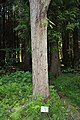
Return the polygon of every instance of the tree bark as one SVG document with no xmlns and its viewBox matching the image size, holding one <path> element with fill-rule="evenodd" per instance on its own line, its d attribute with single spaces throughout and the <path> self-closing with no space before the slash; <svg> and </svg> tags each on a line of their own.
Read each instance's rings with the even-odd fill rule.
<svg viewBox="0 0 80 120">
<path fill-rule="evenodd" d="M 62 50 L 63 56 L 62 63 L 63 63 L 65 68 L 69 67 L 69 35 L 67 31 L 65 30 L 66 26 L 63 30 L 65 31 L 62 31 L 62 45 L 63 43 Z"/>
<path fill-rule="evenodd" d="M 50 70 L 56 78 L 57 77 L 61 74 L 61 73 L 59 59 L 58 50 L 57 45 L 57 41 L 55 40 L 52 42 L 51 43 L 50 48 L 51 52 L 51 56 L 50 59 L 51 57 L 50 64 Z"/>
<path fill-rule="evenodd" d="M 47 3 L 46 0 L 30 0 L 30 8 L 31 24 L 31 31 L 32 47 L 32 66 L 33 82 L 33 95 L 40 95 L 46 98 L 46 96 L 47 98 L 49 94 L 48 81 L 48 72 L 47 57 L 47 12 L 50 1 L 51 0 L 47 0 Z"/>
<path fill-rule="evenodd" d="M 30 48 L 28 41 L 29 42 L 29 40 L 27 41 L 28 40 L 25 40 L 23 45 L 23 49 L 24 48 L 22 52 L 23 56 L 22 55 L 23 59 L 23 66 L 24 70 L 30 71 L 31 69 L 30 59 L 31 59 L 30 55 L 30 51 L 29 53 L 28 48 Z"/>
<path fill-rule="evenodd" d="M 2 19 L 3 17 L 2 25 L 3 29 L 2 27 L 2 33 L 3 31 L 2 36 L 2 49 L 5 49 L 5 4 L 3 4 L 3 12 Z M 5 65 L 5 51 L 2 51 L 1 54 L 0 58 L 1 56 L 1 65 Z"/>
<path fill-rule="evenodd" d="M 78 38 L 78 29 L 76 27 L 73 32 L 73 46 L 74 58 L 74 68 L 78 68 L 79 62 L 79 51 Z"/>
</svg>

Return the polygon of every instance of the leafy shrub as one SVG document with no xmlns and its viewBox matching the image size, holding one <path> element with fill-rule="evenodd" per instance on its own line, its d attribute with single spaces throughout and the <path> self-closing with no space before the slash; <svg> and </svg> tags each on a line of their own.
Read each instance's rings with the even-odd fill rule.
<svg viewBox="0 0 80 120">
<path fill-rule="evenodd" d="M 24 102 L 24 98 L 27 99 L 29 95 L 33 94 L 32 93 L 32 91 L 31 93 L 32 89 L 31 85 L 32 87 L 31 78 L 31 73 L 27 72 L 19 71 L 16 72 L 9 75 L 4 76 L 0 78 L 0 111 L 3 111 L 0 113 L 0 117 L 2 115 L 9 114 L 7 113 L 11 111 L 10 110 L 15 106 L 18 105 L 22 102 Z"/>
</svg>

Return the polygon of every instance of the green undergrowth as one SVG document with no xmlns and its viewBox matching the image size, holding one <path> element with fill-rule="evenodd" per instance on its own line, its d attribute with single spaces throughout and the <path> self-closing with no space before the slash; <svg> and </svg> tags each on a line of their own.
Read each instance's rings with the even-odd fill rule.
<svg viewBox="0 0 80 120">
<path fill-rule="evenodd" d="M 69 73 L 65 74 L 63 74 L 54 81 L 55 87 L 55 89 L 59 92 L 60 91 L 64 93 L 64 95 L 70 99 L 72 103 L 73 103 L 80 107 L 80 74 L 74 73 L 75 74 Z"/>
<path fill-rule="evenodd" d="M 30 72 L 16 71 L 18 72 L 12 73 L 12 74 L 1 77 L 0 78 L 0 120 L 71 120 L 73 116 L 69 113 L 71 113 L 71 108 L 67 103 L 65 100 L 61 100 L 56 91 L 55 89 L 54 91 L 54 86 L 50 86 L 50 95 L 48 99 L 44 100 L 43 100 L 41 96 L 33 97 L 32 94 L 32 81 L 31 79 L 32 77 Z M 49 108 L 49 112 L 47 113 L 41 113 L 41 106 L 48 106 Z"/>
</svg>

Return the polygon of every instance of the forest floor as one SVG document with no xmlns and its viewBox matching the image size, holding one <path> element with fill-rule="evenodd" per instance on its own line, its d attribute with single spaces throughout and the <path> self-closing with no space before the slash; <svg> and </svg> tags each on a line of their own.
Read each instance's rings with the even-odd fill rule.
<svg viewBox="0 0 80 120">
<path fill-rule="evenodd" d="M 54 82 L 54 85 L 57 92 L 61 99 L 62 99 L 66 102 L 65 103 L 68 107 L 69 108 L 71 109 L 72 119 L 70 120 L 80 120 L 80 74 L 78 73 L 65 73 L 63 74 L 57 78 Z"/>
<path fill-rule="evenodd" d="M 44 120 L 80 120 L 80 74 L 76 73 L 75 74 L 71 73 L 65 73 L 60 76 L 56 79 L 55 79 L 53 84 L 51 85 L 50 86 L 50 99 L 45 103 L 41 102 L 41 97 L 36 98 L 33 98 L 32 93 L 32 76 L 30 72 L 19 71 L 15 72 L 14 70 L 14 73 L 9 73 L 5 75 L 3 73 L 0 77 L 0 120 L 38 120 L 42 120 L 42 115 L 40 112 L 40 107 L 44 105 L 45 106 L 49 106 L 50 108 L 49 114 L 44 114 Z M 1 72 L 5 73 L 3 70 Z"/>
</svg>

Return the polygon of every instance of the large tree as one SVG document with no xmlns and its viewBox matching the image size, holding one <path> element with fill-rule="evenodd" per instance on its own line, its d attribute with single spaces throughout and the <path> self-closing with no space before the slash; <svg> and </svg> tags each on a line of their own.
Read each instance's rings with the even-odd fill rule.
<svg viewBox="0 0 80 120">
<path fill-rule="evenodd" d="M 49 5 L 51 0 L 29 0 L 30 4 L 30 10 L 31 26 L 31 32 L 32 48 L 32 66 L 33 82 L 33 95 L 41 95 L 46 98 L 46 96 L 47 98 L 49 94 L 48 83 L 48 72 L 47 57 L 47 13 Z"/>
</svg>

